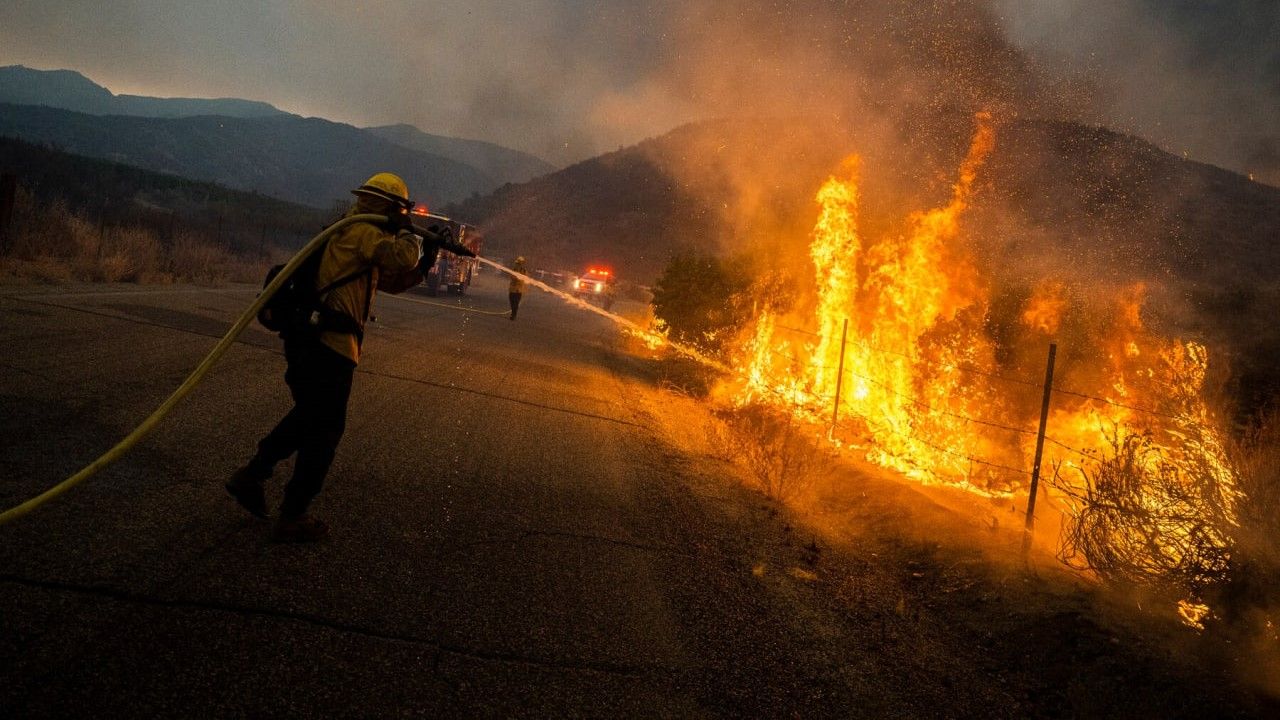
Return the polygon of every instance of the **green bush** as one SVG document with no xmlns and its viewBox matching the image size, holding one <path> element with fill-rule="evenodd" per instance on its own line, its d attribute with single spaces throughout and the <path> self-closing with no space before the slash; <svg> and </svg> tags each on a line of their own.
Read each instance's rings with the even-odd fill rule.
<svg viewBox="0 0 1280 720">
<path fill-rule="evenodd" d="M 673 339 L 712 351 L 718 350 L 723 342 L 742 326 L 747 317 L 748 307 L 744 297 L 752 282 L 745 260 L 725 260 L 713 256 L 687 252 L 674 256 L 652 289 L 654 314 L 666 323 Z"/>
</svg>

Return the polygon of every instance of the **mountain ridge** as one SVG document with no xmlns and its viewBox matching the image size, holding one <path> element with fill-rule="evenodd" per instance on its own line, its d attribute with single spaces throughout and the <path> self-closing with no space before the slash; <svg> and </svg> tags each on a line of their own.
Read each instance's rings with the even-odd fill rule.
<svg viewBox="0 0 1280 720">
<path fill-rule="evenodd" d="M 534 155 L 489 142 L 444 136 L 427 133 L 413 125 L 401 123 L 390 125 L 365 127 L 364 130 L 402 146 L 466 163 L 496 178 L 502 178 L 504 182 L 520 183 L 557 170 L 556 166 Z"/>
<path fill-rule="evenodd" d="M 279 109 L 266 102 L 236 98 L 164 98 L 124 94 L 117 95 L 75 70 L 38 70 L 19 65 L 0 67 L 0 103 L 65 110 L 89 115 L 173 119 L 213 116 L 247 120 L 277 118 L 309 119 Z M 408 124 L 399 124 L 355 129 L 404 148 L 469 166 L 475 173 L 452 169 L 449 177 L 481 178 L 476 182 L 467 181 L 462 197 L 475 192 L 485 192 L 508 182 L 521 182 L 555 170 L 555 166 L 531 154 L 494 143 L 432 134 Z M 434 203 L 455 199 L 455 195 L 431 183 Z M 318 154 L 345 152 L 344 147 L 317 149 Z M 215 179 L 235 185 L 234 178 L 199 176 L 203 179 Z M 317 119 L 337 125 L 356 127 L 322 118 Z M 168 171 L 182 171 L 164 167 Z"/>
<path fill-rule="evenodd" d="M 180 117 L 198 115 L 218 115 L 232 117 L 265 117 L 290 114 L 266 102 L 234 98 L 164 98 L 114 93 L 75 70 L 37 70 L 20 65 L 0 66 L 0 101 L 14 104 L 39 105 L 98 115 L 123 115 L 147 117 Z"/>
<path fill-rule="evenodd" d="M 1246 410 L 1280 390 L 1280 332 L 1271 320 L 1280 294 L 1273 277 L 1280 258 L 1280 190 L 1225 169 L 1175 156 L 1144 140 L 1100 127 L 1063 121 L 1012 120 L 995 124 L 995 147 L 978 170 L 967 210 L 959 216 L 964 243 L 991 286 L 992 306 L 1018 307 L 1041 281 L 1061 282 L 1081 293 L 1146 288 L 1148 320 L 1174 336 L 1197 339 L 1223 351 Z M 819 208 L 814 195 L 829 176 L 857 177 L 857 234 L 868 242 L 908 235 L 913 217 L 952 202 L 956 173 L 968 151 L 974 118 L 957 112 L 945 120 L 910 117 L 895 138 L 777 120 L 716 120 L 682 126 L 664 135 L 450 207 L 446 211 L 485 228 L 487 249 L 496 256 L 524 255 L 533 268 L 577 272 L 594 263 L 610 264 L 620 279 L 649 285 L 661 274 L 674 254 L 682 252 L 745 256 L 759 276 L 802 281 L 813 272 L 808 250 Z"/>
<path fill-rule="evenodd" d="M 862 149 L 862 230 L 873 233 L 888 232 L 912 211 L 934 207 L 949 195 L 954 173 L 966 151 L 972 119 L 958 114 L 943 131 L 903 132 L 901 142 L 877 144 L 833 128 L 796 131 L 788 120 L 706 121 L 682 126 L 664 135 L 575 164 L 551 174 L 450 206 L 450 210 L 487 227 L 490 247 L 505 247 L 570 269 L 606 254 L 641 281 L 653 279 L 671 252 L 690 245 L 714 252 L 740 247 L 742 236 L 773 233 L 806 239 L 816 212 L 812 194 L 853 149 Z M 1219 281 L 1210 251 L 1227 228 L 1237 250 L 1280 262 L 1280 253 L 1268 239 L 1280 235 L 1280 190 L 1225 169 L 1177 157 L 1146 141 L 1103 128 L 1062 121 L 1018 120 L 997 125 L 995 150 L 979 173 L 979 186 L 966 222 L 974 227 L 982 247 L 1003 247 L 1010 238 L 1051 235 L 1053 251 L 1082 253 L 1094 242 L 1128 269 L 1208 284 Z M 734 204 L 744 182 L 757 185 L 753 207 L 743 209 Z M 1250 265 L 1244 270 L 1253 276 L 1267 265 Z"/>
<path fill-rule="evenodd" d="M 146 169 L 211 182 L 321 208 L 348 198 L 348 190 L 376 172 L 391 171 L 403 175 L 415 197 L 433 205 L 464 197 L 501 184 L 467 164 L 401 147 L 351 126 L 321 119 L 284 115 L 261 118 L 237 118 L 218 116 L 163 118 L 85 114 L 43 106 L 0 104 L 0 135 L 51 145 L 72 153 L 119 162 Z"/>
</svg>

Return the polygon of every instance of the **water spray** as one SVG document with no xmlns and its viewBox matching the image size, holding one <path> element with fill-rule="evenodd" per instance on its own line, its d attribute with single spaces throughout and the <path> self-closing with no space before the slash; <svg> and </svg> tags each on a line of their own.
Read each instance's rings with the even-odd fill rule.
<svg viewBox="0 0 1280 720">
<path fill-rule="evenodd" d="M 626 318 L 612 313 L 572 295 L 487 258 L 477 256 L 477 260 L 498 270 L 520 279 L 546 292 L 557 296 L 572 306 L 588 311 L 605 318 L 628 331 L 646 340 L 661 346 L 667 346 L 703 364 L 723 372 L 732 372 L 729 367 L 692 347 L 672 340 L 661 334 L 645 328 Z"/>
</svg>

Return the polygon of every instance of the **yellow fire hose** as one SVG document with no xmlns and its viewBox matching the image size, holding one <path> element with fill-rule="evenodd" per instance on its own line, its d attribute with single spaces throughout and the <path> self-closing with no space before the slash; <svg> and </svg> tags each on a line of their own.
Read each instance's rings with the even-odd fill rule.
<svg viewBox="0 0 1280 720">
<path fill-rule="evenodd" d="M 293 256 L 280 272 L 265 288 L 182 384 L 149 416 L 116 445 L 81 470 L 42 493 L 0 514 L 0 526 L 23 516 L 59 496 L 95 474 L 127 452 L 146 436 L 198 385 L 213 366 L 226 352 L 259 312 L 309 255 L 316 251 L 337 231 L 355 222 L 386 223 L 387 217 L 375 214 L 361 214 L 345 218 L 330 226 L 315 237 Z"/>
</svg>

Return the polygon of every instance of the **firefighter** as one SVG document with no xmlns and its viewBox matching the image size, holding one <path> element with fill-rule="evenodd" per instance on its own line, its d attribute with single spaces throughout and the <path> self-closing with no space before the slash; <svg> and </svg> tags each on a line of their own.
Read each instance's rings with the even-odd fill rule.
<svg viewBox="0 0 1280 720">
<path fill-rule="evenodd" d="M 525 283 L 524 279 L 512 273 L 509 285 L 509 301 L 511 310 L 509 319 L 513 321 L 515 320 L 525 287 Z M 527 274 L 524 257 L 519 255 L 513 263 L 512 270 L 522 274 Z"/>
<path fill-rule="evenodd" d="M 287 365 L 285 378 L 295 405 L 258 445 L 257 454 L 226 483 L 226 489 L 237 502 L 256 517 L 268 517 L 263 485 L 272 475 L 276 464 L 297 452 L 292 478 L 287 484 L 271 538 L 284 542 L 318 541 L 327 534 L 327 525 L 307 512 L 311 502 L 320 491 L 344 431 L 354 371 L 360 359 L 364 325 L 369 317 L 375 289 L 395 283 L 400 290 L 421 280 L 425 262 L 434 261 L 435 251 L 424 257 L 421 239 L 412 232 L 408 212 L 412 207 L 404 181 L 392 173 L 378 173 L 352 192 L 357 197 L 347 215 L 370 213 L 389 216 L 387 226 L 358 222 L 345 228 L 324 246 L 315 284 L 319 287 L 356 275 L 323 296 L 320 331 L 303 328 L 283 332 Z"/>
</svg>

